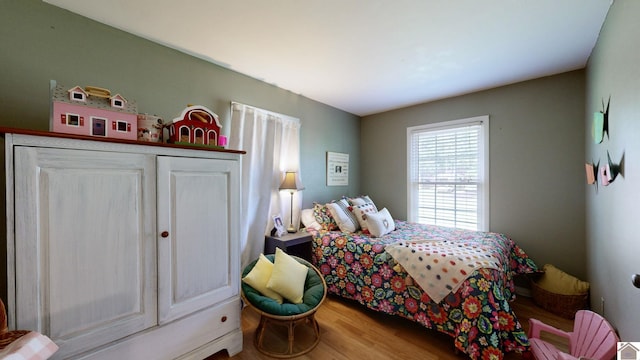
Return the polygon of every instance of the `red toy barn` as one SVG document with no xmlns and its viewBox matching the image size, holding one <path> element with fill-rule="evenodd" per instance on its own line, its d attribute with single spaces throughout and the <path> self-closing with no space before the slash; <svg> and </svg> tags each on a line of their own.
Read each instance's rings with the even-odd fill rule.
<svg viewBox="0 0 640 360">
<path fill-rule="evenodd" d="M 169 141 L 172 143 L 180 143 L 197 144 L 213 146 L 217 146 L 220 133 L 221 126 L 217 115 L 210 110 L 203 106 L 197 105 L 193 105 L 184 109 L 179 117 L 175 118 L 169 126 Z"/>
</svg>

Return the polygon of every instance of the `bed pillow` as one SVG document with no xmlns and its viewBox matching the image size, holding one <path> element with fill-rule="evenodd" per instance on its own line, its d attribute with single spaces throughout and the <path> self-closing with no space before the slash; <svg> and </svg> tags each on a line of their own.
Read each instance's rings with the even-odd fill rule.
<svg viewBox="0 0 640 360">
<path fill-rule="evenodd" d="M 363 195 L 361 196 L 352 198 L 348 198 L 348 201 L 350 205 L 355 206 L 367 204 L 372 204 L 376 212 L 378 211 L 378 210 L 375 204 L 372 200 L 368 195 Z"/>
<path fill-rule="evenodd" d="M 352 212 L 356 218 L 363 232 L 368 232 L 368 228 L 366 220 L 367 215 L 373 213 L 377 213 L 377 209 L 373 203 L 368 203 L 364 204 L 358 205 L 352 207 Z"/>
<path fill-rule="evenodd" d="M 309 229 L 320 230 L 322 229 L 322 226 L 317 222 L 313 209 L 303 209 L 301 212 L 301 220 L 305 228 Z"/>
<path fill-rule="evenodd" d="M 267 287 L 268 282 L 271 277 L 274 265 L 273 263 L 262 254 L 260 254 L 258 260 L 252 269 L 242 280 L 244 282 L 252 287 L 263 295 L 272 299 L 281 304 L 283 303 L 283 298 L 281 295 Z"/>
<path fill-rule="evenodd" d="M 342 199 L 328 204 L 327 205 L 332 216 L 336 222 L 341 232 L 352 233 L 360 229 L 360 226 L 354 214 L 351 212 L 350 207 L 346 199 Z"/>
<path fill-rule="evenodd" d="M 395 225 L 394 221 L 389 212 L 386 208 L 384 208 L 376 213 L 367 214 L 366 220 L 368 229 L 370 233 L 373 237 L 380 237 L 391 232 L 391 231 L 395 230 Z"/>
<path fill-rule="evenodd" d="M 545 264 L 542 269 L 544 273 L 536 283 L 542 288 L 553 293 L 565 295 L 582 295 L 588 293 L 590 286 L 589 282 L 582 281 L 571 275 L 566 273 L 550 264 Z"/>
<path fill-rule="evenodd" d="M 315 218 L 317 222 L 321 227 L 322 230 L 332 231 L 338 229 L 338 227 L 335 221 L 331 215 L 328 208 L 325 204 L 320 204 L 316 203 L 314 204 L 313 213 Z"/>
<path fill-rule="evenodd" d="M 267 284 L 267 288 L 276 292 L 286 299 L 295 304 L 303 303 L 304 287 L 308 271 L 308 268 L 286 253 L 279 248 L 276 248 L 273 269 L 271 276 Z"/>
</svg>

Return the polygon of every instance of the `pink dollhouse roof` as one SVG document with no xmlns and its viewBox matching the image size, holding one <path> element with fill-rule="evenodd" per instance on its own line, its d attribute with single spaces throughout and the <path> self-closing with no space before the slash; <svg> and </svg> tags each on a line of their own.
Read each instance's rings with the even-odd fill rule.
<svg viewBox="0 0 640 360">
<path fill-rule="evenodd" d="M 84 106 L 106 110 L 134 114 L 138 114 L 136 101 L 128 101 L 118 94 L 114 95 L 112 98 L 116 96 L 120 96 L 126 105 L 123 108 L 111 107 L 111 100 L 107 98 L 101 98 L 92 96 L 80 86 L 76 86 L 71 88 L 67 88 L 57 83 L 52 89 L 52 101 L 73 104 L 73 105 Z M 82 92 L 86 94 L 86 102 L 82 102 L 71 100 L 69 94 L 73 91 Z"/>
<path fill-rule="evenodd" d="M 67 91 L 68 93 L 77 92 L 83 93 L 87 98 L 88 94 L 83 88 L 79 86 L 74 86 L 76 87 L 71 88 Z"/>
<path fill-rule="evenodd" d="M 172 123 L 176 123 L 185 120 L 197 121 L 198 120 L 211 124 L 215 124 L 219 129 L 221 126 L 219 120 L 218 115 L 214 113 L 206 107 L 199 105 L 192 105 L 194 106 L 189 106 L 183 110 L 179 117 L 173 119 Z"/>
<path fill-rule="evenodd" d="M 111 100 L 116 99 L 122 100 L 125 103 L 127 103 L 126 97 L 125 99 L 122 95 L 118 94 L 116 94 L 110 97 Z"/>
</svg>

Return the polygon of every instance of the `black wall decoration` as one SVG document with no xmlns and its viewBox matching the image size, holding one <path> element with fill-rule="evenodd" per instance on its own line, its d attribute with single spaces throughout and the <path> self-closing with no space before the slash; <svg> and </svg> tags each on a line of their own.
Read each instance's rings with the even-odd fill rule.
<svg viewBox="0 0 640 360">
<path fill-rule="evenodd" d="M 602 100 L 602 106 L 603 110 L 594 113 L 593 124 L 592 131 L 595 143 L 599 144 L 603 142 L 605 132 L 608 138 L 610 137 L 608 125 L 609 121 L 609 114 L 610 96 L 605 109 L 604 100 Z"/>
<path fill-rule="evenodd" d="M 603 164 L 591 162 L 585 164 L 585 168 L 587 180 L 587 184 L 596 185 L 596 191 L 598 184 L 598 178 L 601 185 L 606 186 L 610 184 L 616 179 L 618 175 L 624 176 L 624 151 L 621 158 L 618 163 L 614 163 L 611 158 L 609 151 L 607 149 L 607 161 Z M 599 144 L 603 142 L 605 133 L 610 140 L 609 125 L 609 113 L 611 96 L 610 95 L 605 108 L 604 98 L 602 101 L 602 111 L 594 112 L 592 132 L 595 144 Z"/>
</svg>

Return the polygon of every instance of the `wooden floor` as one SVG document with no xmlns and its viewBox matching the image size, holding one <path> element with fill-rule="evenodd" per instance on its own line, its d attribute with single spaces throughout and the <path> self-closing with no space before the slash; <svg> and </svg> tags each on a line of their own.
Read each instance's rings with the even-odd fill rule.
<svg viewBox="0 0 640 360">
<path fill-rule="evenodd" d="M 316 314 L 321 330 L 321 341 L 313 350 L 297 359 L 369 359 L 373 360 L 402 359 L 415 359 L 432 360 L 439 359 L 452 360 L 469 359 L 465 354 L 455 351 L 452 337 L 425 328 L 408 320 L 394 317 L 369 310 L 358 303 L 329 295 Z M 244 338 L 243 351 L 230 359 L 226 351 L 221 351 L 204 360 L 216 360 L 231 359 L 238 360 L 261 359 L 274 359 L 257 351 L 253 343 L 254 332 L 260 317 L 250 308 L 245 308 L 242 313 L 242 325 Z M 512 306 L 524 328 L 528 330 L 528 318 L 533 317 L 563 330 L 571 330 L 574 322 L 554 315 L 536 306 L 529 298 L 518 296 Z M 271 346 L 286 346 L 286 333 L 277 330 L 269 337 L 265 337 L 265 343 Z M 566 348 L 566 342 L 549 337 L 545 339 L 554 342 L 557 346 Z M 512 353 L 507 356 L 506 360 L 522 359 L 521 355 Z M 305 341 L 305 332 L 300 335 L 300 342 Z"/>
</svg>

